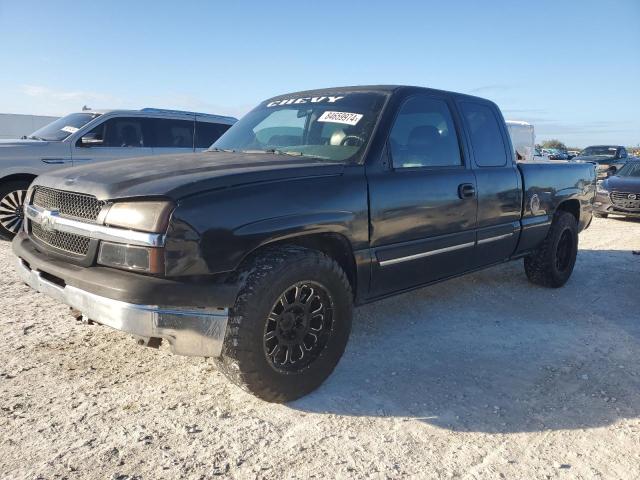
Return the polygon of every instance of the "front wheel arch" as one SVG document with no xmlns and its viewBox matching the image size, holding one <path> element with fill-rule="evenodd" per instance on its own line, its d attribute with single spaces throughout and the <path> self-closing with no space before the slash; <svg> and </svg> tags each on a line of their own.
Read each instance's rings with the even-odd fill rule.
<svg viewBox="0 0 640 480">
<path fill-rule="evenodd" d="M 3 178 L 0 182 L 0 236 L 11 240 L 21 229 L 23 221 L 23 205 L 27 195 L 27 191 L 34 177 L 30 176 L 25 176 L 14 175 Z"/>
<path fill-rule="evenodd" d="M 257 256 L 270 249 L 285 246 L 298 246 L 321 252 L 336 261 L 345 273 L 350 284 L 352 293 L 356 296 L 357 288 L 357 268 L 352 246 L 351 242 L 343 235 L 339 233 L 325 232 L 327 233 L 320 233 L 306 234 L 283 238 L 274 238 L 262 244 L 245 255 L 238 268 L 250 261 Z"/>
<path fill-rule="evenodd" d="M 27 173 L 17 173 L 15 174 L 7 175 L 7 176 L 0 178 L 0 186 L 8 182 L 17 181 L 28 181 L 29 183 L 33 182 L 38 175 Z"/>
</svg>

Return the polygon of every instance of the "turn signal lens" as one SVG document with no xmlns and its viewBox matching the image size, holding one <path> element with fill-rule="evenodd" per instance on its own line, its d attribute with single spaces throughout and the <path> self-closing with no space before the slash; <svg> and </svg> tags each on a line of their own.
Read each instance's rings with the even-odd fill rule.
<svg viewBox="0 0 640 480">
<path fill-rule="evenodd" d="M 130 245 L 107 242 L 101 242 L 98 258 L 98 263 L 107 266 L 128 270 L 148 273 L 159 274 L 164 273 L 164 249 L 160 248 L 134 246 Z"/>
</svg>

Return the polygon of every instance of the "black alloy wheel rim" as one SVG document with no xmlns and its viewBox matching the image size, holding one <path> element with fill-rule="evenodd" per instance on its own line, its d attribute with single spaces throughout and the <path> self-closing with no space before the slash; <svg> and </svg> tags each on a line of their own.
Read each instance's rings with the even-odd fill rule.
<svg viewBox="0 0 640 480">
<path fill-rule="evenodd" d="M 14 234 L 18 232 L 22 226 L 24 215 L 23 207 L 27 192 L 26 190 L 16 190 L 6 194 L 5 196 L 0 199 L 0 225 L 8 231 Z"/>
<path fill-rule="evenodd" d="M 556 266 L 557 270 L 561 272 L 565 272 L 568 268 L 570 264 L 572 256 L 573 246 L 573 235 L 569 229 L 563 231 L 557 246 L 556 253 Z"/>
<path fill-rule="evenodd" d="M 320 356 L 327 344 L 333 329 L 333 303 L 331 297 L 326 288 L 315 282 L 303 281 L 289 287 L 280 295 L 271 310 L 266 322 L 263 340 L 264 351 L 267 358 L 272 367 L 279 371 L 288 372 L 297 372 L 307 367 Z"/>
</svg>

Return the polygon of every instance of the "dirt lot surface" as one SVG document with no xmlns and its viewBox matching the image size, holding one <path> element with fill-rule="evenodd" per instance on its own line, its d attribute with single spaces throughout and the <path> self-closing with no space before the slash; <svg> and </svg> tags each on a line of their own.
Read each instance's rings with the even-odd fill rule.
<svg viewBox="0 0 640 480">
<path fill-rule="evenodd" d="M 33 292 L 17 280 L 8 242 L 0 242 L 0 264 L 3 272 L 0 311 L 0 477 L 5 478 L 263 478 L 640 478 L 640 257 L 630 252 L 640 248 L 640 222 L 609 219 L 596 221 L 580 238 L 581 250 L 572 280 L 562 289 L 551 291 L 528 284 L 519 261 L 357 309 L 350 344 L 333 376 L 316 392 L 287 406 L 263 403 L 228 383 L 209 362 L 136 346 L 128 336 L 103 327 L 76 324 L 64 306 Z"/>
</svg>

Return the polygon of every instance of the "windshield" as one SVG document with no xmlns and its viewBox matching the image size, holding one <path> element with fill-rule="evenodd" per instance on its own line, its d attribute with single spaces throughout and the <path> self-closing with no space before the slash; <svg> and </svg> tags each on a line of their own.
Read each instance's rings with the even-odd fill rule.
<svg viewBox="0 0 640 480">
<path fill-rule="evenodd" d="M 599 156 L 611 158 L 615 157 L 617 151 L 617 147 L 599 146 L 592 147 L 588 147 L 581 152 L 580 156 Z"/>
<path fill-rule="evenodd" d="M 640 162 L 629 162 L 620 168 L 616 175 L 624 177 L 640 177 Z"/>
<path fill-rule="evenodd" d="M 274 101 L 265 102 L 247 114 L 211 146 L 212 151 L 222 150 L 249 153 L 270 153 L 315 158 L 324 160 L 355 163 L 360 160 L 368 143 L 386 97 L 376 93 L 342 93 L 334 95 L 321 95 L 290 97 L 283 97 Z"/>
<path fill-rule="evenodd" d="M 31 134 L 27 138 L 50 141 L 62 141 L 92 120 L 101 114 L 96 113 L 73 113 L 54 121 Z"/>
</svg>

